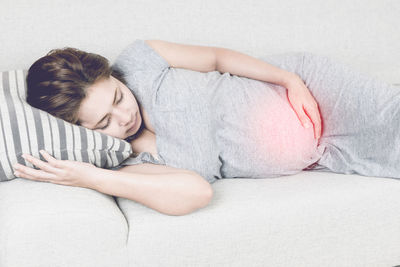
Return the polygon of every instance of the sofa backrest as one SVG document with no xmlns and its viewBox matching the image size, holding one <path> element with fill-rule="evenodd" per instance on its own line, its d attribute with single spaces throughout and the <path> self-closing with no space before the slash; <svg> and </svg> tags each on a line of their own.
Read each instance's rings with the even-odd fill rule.
<svg viewBox="0 0 400 267">
<path fill-rule="evenodd" d="M 226 47 L 256 56 L 292 51 L 308 51 L 330 56 L 391 83 L 400 83 L 400 32 L 398 26 L 400 22 L 400 1 L 392 0 L 359 0 L 355 1 L 335 0 L 305 0 L 301 1 L 285 0 L 278 1 L 272 0 L 193 0 L 189 1 L 181 0 L 166 1 L 154 0 L 82 0 L 1 0 L 0 7 L 1 42 L 0 59 L 0 71 L 15 69 L 27 69 L 34 60 L 42 56 L 53 48 L 71 46 L 104 55 L 112 61 L 125 46 L 135 39 L 159 39 L 180 43 Z"/>
</svg>

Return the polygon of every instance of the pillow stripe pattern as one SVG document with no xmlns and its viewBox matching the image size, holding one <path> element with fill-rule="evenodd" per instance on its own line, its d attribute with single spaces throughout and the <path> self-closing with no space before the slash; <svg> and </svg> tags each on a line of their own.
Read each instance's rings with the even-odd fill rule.
<svg viewBox="0 0 400 267">
<path fill-rule="evenodd" d="M 16 178 L 13 173 L 12 165 L 17 162 L 23 165 L 38 169 L 20 156 L 24 153 L 32 155 L 45 161 L 43 157 L 39 154 L 39 150 L 43 149 L 57 159 L 78 161 L 91 163 L 98 167 L 105 168 L 109 168 L 117 166 L 132 154 L 132 150 L 130 144 L 124 140 L 110 136 L 67 122 L 44 111 L 33 107 L 26 103 L 26 70 L 13 70 L 0 73 L 0 181 L 10 180 Z"/>
</svg>

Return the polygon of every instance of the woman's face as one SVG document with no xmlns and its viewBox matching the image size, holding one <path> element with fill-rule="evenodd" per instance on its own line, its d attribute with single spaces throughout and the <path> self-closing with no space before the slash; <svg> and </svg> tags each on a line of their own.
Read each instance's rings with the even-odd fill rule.
<svg viewBox="0 0 400 267">
<path fill-rule="evenodd" d="M 131 91 L 121 82 L 112 76 L 110 78 L 101 80 L 88 88 L 88 96 L 83 100 L 79 109 L 78 116 L 82 126 L 117 138 L 124 139 L 136 133 L 139 129 L 142 122 L 142 119 L 137 101 Z"/>
</svg>

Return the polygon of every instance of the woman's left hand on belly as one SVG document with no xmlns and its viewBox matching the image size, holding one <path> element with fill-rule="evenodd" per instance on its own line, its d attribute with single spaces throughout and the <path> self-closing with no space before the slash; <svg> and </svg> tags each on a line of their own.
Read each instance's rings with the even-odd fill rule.
<svg viewBox="0 0 400 267">
<path fill-rule="evenodd" d="M 310 122 L 310 118 L 314 128 L 314 138 L 319 139 L 321 135 L 321 118 L 317 103 L 310 91 L 306 86 L 303 81 L 299 76 L 296 75 L 291 78 L 287 80 L 286 84 L 284 85 L 287 89 L 288 93 L 288 98 L 291 105 L 298 117 L 303 127 L 306 127 L 307 122 L 311 127 Z"/>
</svg>

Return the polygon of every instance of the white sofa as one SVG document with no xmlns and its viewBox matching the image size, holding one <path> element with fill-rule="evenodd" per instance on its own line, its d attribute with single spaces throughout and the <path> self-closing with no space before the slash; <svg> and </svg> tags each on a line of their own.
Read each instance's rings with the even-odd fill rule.
<svg viewBox="0 0 400 267">
<path fill-rule="evenodd" d="M 170 216 L 157 212 L 131 200 L 106 195 L 93 190 L 31 181 L 20 178 L 0 183 L 0 267 L 55 267 L 212 266 L 338 266 L 367 267 L 400 265 L 400 181 L 396 179 L 339 174 L 328 172 L 304 171 L 296 175 L 269 179 L 223 179 L 212 184 L 215 193 L 209 206 L 184 216 Z M 101 54 L 112 60 L 128 44 L 135 39 L 158 39 L 181 43 L 227 47 L 255 56 L 292 51 L 308 51 L 327 55 L 393 84 L 400 84 L 400 36 L 399 1 L 339 1 L 335 0 L 279 1 L 221 1 L 217 0 L 173 1 L 121 1 L 1 0 L 0 5 L 1 44 L 0 57 L 0 71 L 15 69 L 27 69 L 33 61 L 53 48 L 70 46 Z"/>
</svg>

